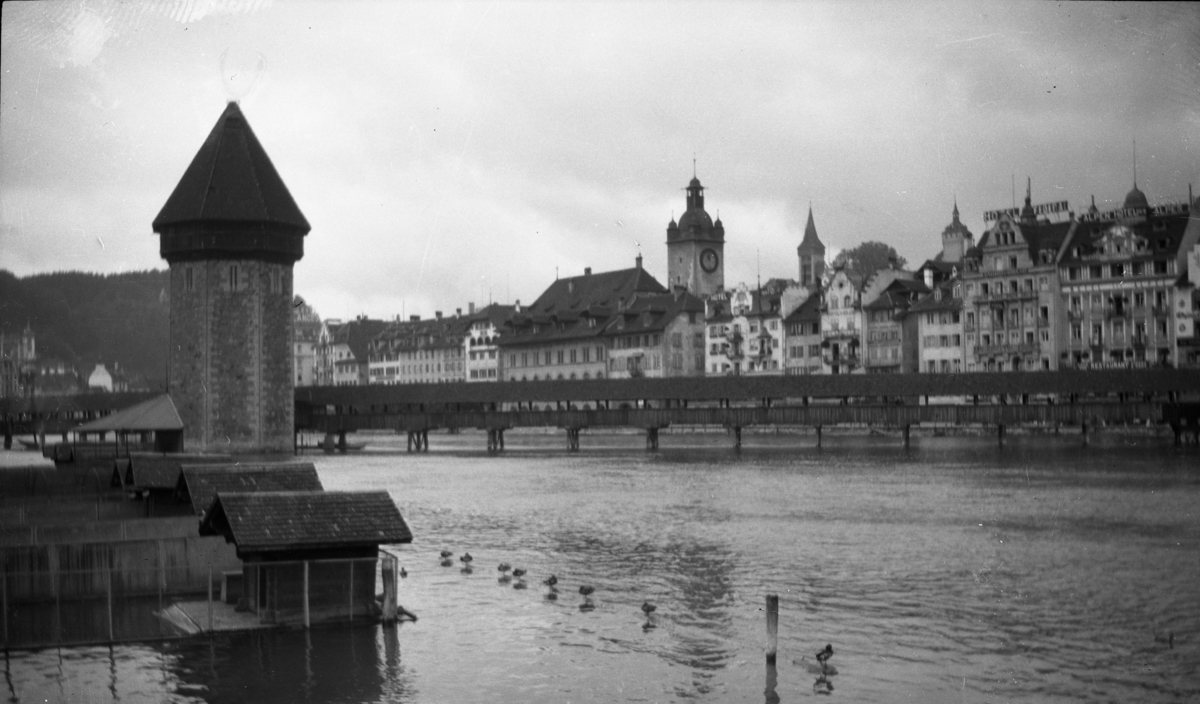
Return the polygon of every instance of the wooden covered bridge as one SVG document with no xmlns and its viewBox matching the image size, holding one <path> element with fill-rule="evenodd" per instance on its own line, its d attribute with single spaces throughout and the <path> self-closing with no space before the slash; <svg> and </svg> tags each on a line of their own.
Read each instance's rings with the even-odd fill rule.
<svg viewBox="0 0 1200 704">
<path fill-rule="evenodd" d="M 1002 442 L 1006 428 L 1017 426 L 1078 426 L 1086 438 L 1089 427 L 1097 424 L 1162 423 L 1172 426 L 1178 443 L 1184 434 L 1200 435 L 1200 370 L 1143 369 L 1133 370 L 887 375 L 741 377 L 474 383 L 349 387 L 312 387 L 296 389 L 296 430 L 320 432 L 344 447 L 346 434 L 361 430 L 391 430 L 408 434 L 409 450 L 427 450 L 430 429 L 486 429 L 489 450 L 502 450 L 504 430 L 523 427 L 558 427 L 566 432 L 568 449 L 578 449 L 579 432 L 586 428 L 637 428 L 645 431 L 648 449 L 657 447 L 659 430 L 674 425 L 730 428 L 739 444 L 742 429 L 754 426 L 800 426 L 813 428 L 819 437 L 824 427 L 851 425 L 902 430 L 906 444 L 911 426 L 926 424 L 993 427 Z"/>
</svg>

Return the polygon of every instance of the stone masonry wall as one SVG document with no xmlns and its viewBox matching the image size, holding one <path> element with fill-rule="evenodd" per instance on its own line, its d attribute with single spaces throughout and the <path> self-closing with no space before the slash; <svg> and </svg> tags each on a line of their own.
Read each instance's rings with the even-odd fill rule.
<svg viewBox="0 0 1200 704">
<path fill-rule="evenodd" d="M 172 264 L 171 353 L 171 393 L 185 424 L 185 446 L 190 450 L 249 452 L 291 451 L 294 408 L 292 370 L 292 266 L 249 260 L 213 260 Z M 187 268 L 193 270 L 191 291 L 187 285 Z"/>
</svg>

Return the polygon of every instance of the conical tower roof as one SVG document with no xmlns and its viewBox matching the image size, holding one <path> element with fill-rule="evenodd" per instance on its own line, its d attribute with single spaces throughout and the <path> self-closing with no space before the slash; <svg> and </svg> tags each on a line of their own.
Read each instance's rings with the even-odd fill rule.
<svg viewBox="0 0 1200 704">
<path fill-rule="evenodd" d="M 153 230 L 160 233 L 173 226 L 189 224 L 214 223 L 268 224 L 305 234 L 310 227 L 252 130 L 236 102 L 230 101 L 153 223 Z"/>
<path fill-rule="evenodd" d="M 813 250 L 824 251 L 825 247 L 819 239 L 816 230 L 811 205 L 808 212 L 804 235 L 798 249 L 806 251 Z"/>
</svg>

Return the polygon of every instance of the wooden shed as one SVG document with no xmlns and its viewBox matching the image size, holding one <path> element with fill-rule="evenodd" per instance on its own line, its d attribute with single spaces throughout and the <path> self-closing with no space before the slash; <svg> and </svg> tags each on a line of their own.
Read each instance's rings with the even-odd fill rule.
<svg viewBox="0 0 1200 704">
<path fill-rule="evenodd" d="M 200 535 L 221 535 L 234 546 L 243 564 L 243 582 L 245 587 L 239 609 L 252 611 L 268 622 L 308 625 L 312 622 L 375 618 L 378 614 L 375 598 L 376 571 L 380 544 L 412 543 L 413 535 L 387 492 L 260 491 L 255 493 L 219 492 L 200 526 Z"/>
<path fill-rule="evenodd" d="M 176 500 L 189 503 L 196 516 L 203 518 L 212 505 L 218 493 L 246 493 L 264 491 L 322 491 L 323 487 L 317 474 L 314 464 L 310 462 L 207 465 L 194 465 L 185 467 L 176 477 L 177 483 L 174 487 Z"/>
<path fill-rule="evenodd" d="M 116 454 L 120 456 L 120 445 L 124 438 L 128 453 L 128 435 L 136 435 L 140 437 L 153 436 L 155 451 L 178 453 L 184 450 L 184 425 L 172 399 L 167 393 L 156 397 L 90 422 L 77 426 L 75 431 L 81 439 L 92 433 L 102 437 L 110 431 L 114 432 L 114 446 Z"/>
<path fill-rule="evenodd" d="M 133 453 L 128 457 L 114 459 L 110 486 L 122 489 L 131 497 L 146 502 L 146 516 L 159 515 L 188 515 L 191 509 L 188 500 L 176 498 L 176 492 L 181 476 L 182 467 L 192 464 L 210 465 L 215 462 L 231 461 L 228 455 Z"/>
</svg>

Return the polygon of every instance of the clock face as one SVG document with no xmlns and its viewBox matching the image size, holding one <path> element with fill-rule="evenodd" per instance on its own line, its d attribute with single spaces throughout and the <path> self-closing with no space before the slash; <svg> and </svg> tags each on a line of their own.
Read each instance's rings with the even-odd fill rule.
<svg viewBox="0 0 1200 704">
<path fill-rule="evenodd" d="M 700 255 L 700 263 L 705 272 L 711 273 L 715 271 L 718 265 L 718 254 L 712 249 L 704 249 Z"/>
</svg>

